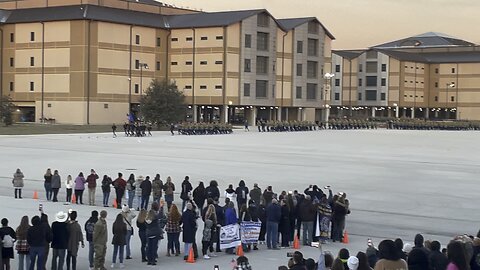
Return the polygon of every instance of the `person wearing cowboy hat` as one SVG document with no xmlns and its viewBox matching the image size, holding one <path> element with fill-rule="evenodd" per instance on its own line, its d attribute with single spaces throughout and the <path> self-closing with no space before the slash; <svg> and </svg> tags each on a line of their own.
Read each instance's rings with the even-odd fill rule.
<svg viewBox="0 0 480 270">
<path fill-rule="evenodd" d="M 135 195 L 137 203 L 137 208 L 136 206 L 137 211 L 140 211 L 141 204 L 142 198 L 142 192 L 141 185 L 144 180 L 144 178 L 141 174 L 136 180 L 134 184 L 135 188 Z"/>
<path fill-rule="evenodd" d="M 64 266 L 66 253 L 68 246 L 69 235 L 68 226 L 66 222 L 68 219 L 68 214 L 60 210 L 55 216 L 55 220 L 52 224 L 52 238 L 51 247 L 53 250 L 51 269 L 54 270 L 58 270 L 56 269 L 62 270 Z"/>
</svg>

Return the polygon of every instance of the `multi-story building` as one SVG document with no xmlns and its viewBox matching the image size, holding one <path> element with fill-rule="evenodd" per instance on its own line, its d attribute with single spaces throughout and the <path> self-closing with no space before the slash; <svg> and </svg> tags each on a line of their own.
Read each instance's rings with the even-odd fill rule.
<svg viewBox="0 0 480 270">
<path fill-rule="evenodd" d="M 152 79 L 173 80 L 186 97 L 187 115 L 191 121 L 223 121 L 240 122 L 246 119 L 252 124 L 258 119 L 299 120 L 319 120 L 326 104 L 325 99 L 323 73 L 330 71 L 331 42 L 334 38 L 316 18 L 276 20 L 266 9 L 209 13 L 177 8 L 151 0 L 7 0 L 0 2 L 0 23 L 2 68 L 0 77 L 1 93 L 11 97 L 22 121 L 40 121 L 53 118 L 57 123 L 100 124 L 124 122 L 129 112 L 135 112 L 141 96 L 146 92 Z"/>
<path fill-rule="evenodd" d="M 333 73 L 336 75 L 332 83 L 332 97 L 333 113 L 337 116 L 388 116 L 435 119 L 457 119 L 480 120 L 480 47 L 469 42 L 437 33 L 426 33 L 411 37 L 375 46 L 365 50 L 351 50 L 333 51 L 332 56 Z"/>
</svg>

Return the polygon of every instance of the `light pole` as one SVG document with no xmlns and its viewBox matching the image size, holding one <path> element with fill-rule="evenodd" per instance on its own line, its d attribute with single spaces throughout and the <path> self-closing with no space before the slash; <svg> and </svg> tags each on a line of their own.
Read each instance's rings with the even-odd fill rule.
<svg viewBox="0 0 480 270">
<path fill-rule="evenodd" d="M 334 76 L 335 78 L 335 74 L 331 73 L 326 73 L 324 74 L 325 84 L 325 92 L 324 97 L 325 115 L 325 119 L 324 119 L 328 126 L 329 115 L 330 111 L 330 106 L 331 105 L 327 104 L 327 97 L 328 92 L 331 88 L 331 81 Z"/>
<path fill-rule="evenodd" d="M 397 103 L 394 103 L 393 105 L 395 108 L 395 117 L 398 118 L 399 118 L 399 107 Z"/>
<path fill-rule="evenodd" d="M 149 69 L 149 68 L 148 64 L 144 63 L 139 63 L 140 69 L 140 96 L 144 95 L 143 94 L 143 69 Z"/>
<path fill-rule="evenodd" d="M 450 88 L 454 88 L 455 87 L 455 83 L 451 82 L 453 83 L 446 83 L 446 97 L 445 110 L 445 114 L 446 118 L 449 118 L 449 114 L 450 114 L 448 111 L 448 91 L 449 93 L 448 89 Z"/>
</svg>

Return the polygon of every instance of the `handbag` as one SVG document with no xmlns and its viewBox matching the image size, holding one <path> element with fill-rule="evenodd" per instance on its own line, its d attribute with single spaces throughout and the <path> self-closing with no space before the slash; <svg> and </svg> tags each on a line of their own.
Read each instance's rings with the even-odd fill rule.
<svg viewBox="0 0 480 270">
<path fill-rule="evenodd" d="M 123 217 L 126 223 L 130 226 L 131 230 L 131 234 L 133 237 L 134 233 L 134 230 L 130 222 L 124 217 Z"/>
</svg>

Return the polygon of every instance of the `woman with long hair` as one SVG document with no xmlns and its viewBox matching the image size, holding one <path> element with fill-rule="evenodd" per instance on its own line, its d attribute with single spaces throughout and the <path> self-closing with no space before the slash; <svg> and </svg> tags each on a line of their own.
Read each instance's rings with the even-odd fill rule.
<svg viewBox="0 0 480 270">
<path fill-rule="evenodd" d="M 123 263 L 124 255 L 124 248 L 126 244 L 126 240 L 127 228 L 123 215 L 121 214 L 122 213 L 118 214 L 114 222 L 112 227 L 113 235 L 112 244 L 114 248 L 113 251 L 112 263 L 111 268 L 114 268 L 116 263 L 117 253 L 119 258 L 120 266 L 122 268 L 124 267 Z"/>
<path fill-rule="evenodd" d="M 29 246 L 27 240 L 27 236 L 28 230 L 31 226 L 29 224 L 29 220 L 28 216 L 23 216 L 21 220 L 20 224 L 16 229 L 16 244 L 15 248 L 17 252 L 18 256 L 18 269 L 21 270 L 29 269 L 30 267 Z"/>
<path fill-rule="evenodd" d="M 129 177 L 127 181 L 126 187 L 127 191 L 128 201 L 128 206 L 129 208 L 133 208 L 133 203 L 135 195 L 135 176 L 132 172 Z"/>
<path fill-rule="evenodd" d="M 207 253 L 209 249 L 213 250 L 213 241 L 212 235 L 213 235 L 216 228 L 217 223 L 217 219 L 214 204 L 209 204 L 205 216 L 204 227 L 202 241 L 202 253 L 204 257 L 204 259 L 210 259 L 210 257 Z"/>
<path fill-rule="evenodd" d="M 146 251 L 147 241 L 146 232 L 147 226 L 145 221 L 147 217 L 147 213 L 148 213 L 146 209 L 141 209 L 141 210 L 138 215 L 136 223 L 138 228 L 139 236 L 139 237 L 141 241 L 141 250 L 142 262 L 147 262 Z"/>
<path fill-rule="evenodd" d="M 84 177 L 83 172 L 80 172 L 78 176 L 76 177 L 75 182 L 75 191 L 76 203 L 78 204 L 80 201 L 80 204 L 83 204 L 83 194 L 85 187 L 86 180 Z"/>
<path fill-rule="evenodd" d="M 448 264 L 447 269 L 448 270 L 470 270 L 470 266 L 467 262 L 467 257 L 465 253 L 465 250 L 464 245 L 462 242 L 456 241 L 455 240 L 450 242 L 447 246 L 447 256 L 450 263 Z"/>
<path fill-rule="evenodd" d="M 165 229 L 167 233 L 167 241 L 168 239 L 167 248 L 167 256 L 171 256 L 171 255 L 175 254 L 175 256 L 179 256 L 180 252 L 180 245 L 179 238 L 181 230 L 181 215 L 176 205 L 172 203 L 167 219 L 167 223 Z"/>
<path fill-rule="evenodd" d="M 47 201 L 50 201 L 52 197 L 52 190 L 51 186 L 52 176 L 51 170 L 49 167 L 44 175 L 44 189 L 45 187 L 46 197 Z"/>
<path fill-rule="evenodd" d="M 54 173 L 51 180 L 51 188 L 53 193 L 53 197 L 52 201 L 54 202 L 58 202 L 58 200 L 57 198 L 59 190 L 61 186 L 61 178 L 59 174 L 58 170 L 54 170 Z"/>
<path fill-rule="evenodd" d="M 111 190 L 112 183 L 112 179 L 107 175 L 104 175 L 102 180 L 101 185 L 103 196 L 103 205 L 104 207 L 108 207 L 109 203 L 109 198 Z"/>
<path fill-rule="evenodd" d="M 384 240 L 378 245 L 379 253 L 379 259 L 375 265 L 375 270 L 391 269 L 406 270 L 409 268 L 405 260 L 401 259 L 400 253 L 398 251 L 394 241 L 390 240 Z"/>
<path fill-rule="evenodd" d="M 368 261 L 368 257 L 367 257 L 366 253 L 362 252 L 358 252 L 356 256 L 358 260 L 358 266 L 357 270 L 372 270 L 372 269 L 369 265 Z"/>
</svg>

